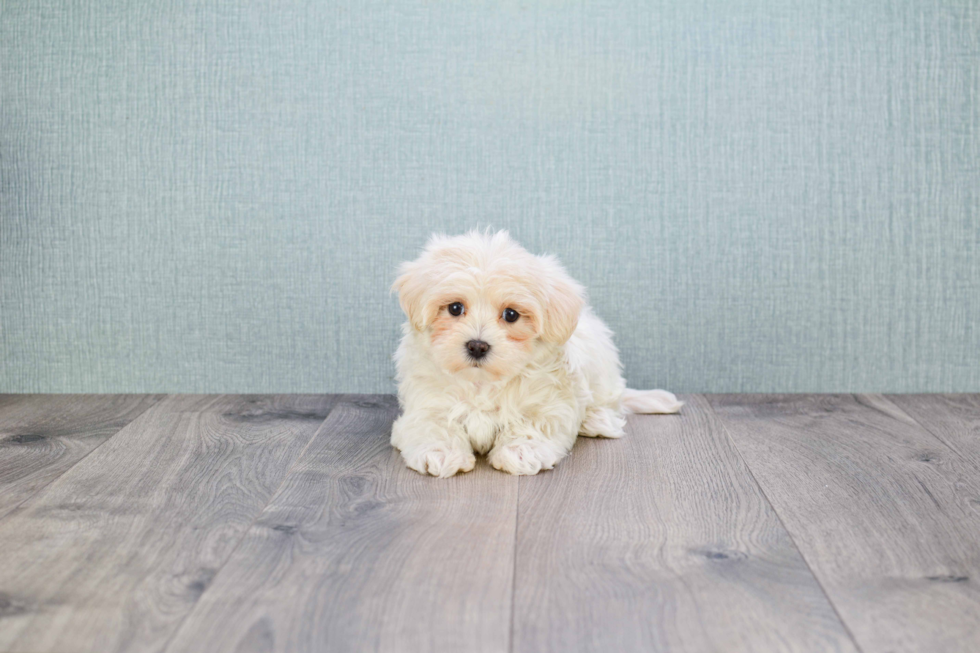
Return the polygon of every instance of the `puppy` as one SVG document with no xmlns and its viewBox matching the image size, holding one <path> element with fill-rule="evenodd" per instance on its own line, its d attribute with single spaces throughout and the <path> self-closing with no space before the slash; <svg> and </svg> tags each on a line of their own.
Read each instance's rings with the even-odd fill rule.
<svg viewBox="0 0 980 653">
<path fill-rule="evenodd" d="M 626 388 L 611 330 L 588 307 L 583 287 L 573 280 L 553 256 L 534 256 L 511 239 L 505 230 L 493 234 L 475 232 L 455 237 L 433 235 L 419 258 L 402 264 L 393 289 L 407 318 L 395 357 L 401 415 L 393 424 L 391 441 L 409 467 L 421 473 L 444 478 L 474 469 L 475 452 L 486 453 L 493 468 L 517 475 L 531 475 L 552 467 L 570 451 L 577 436 L 622 438 L 626 413 L 676 413 L 682 405 L 673 394 L 662 390 L 639 391 Z"/>
</svg>

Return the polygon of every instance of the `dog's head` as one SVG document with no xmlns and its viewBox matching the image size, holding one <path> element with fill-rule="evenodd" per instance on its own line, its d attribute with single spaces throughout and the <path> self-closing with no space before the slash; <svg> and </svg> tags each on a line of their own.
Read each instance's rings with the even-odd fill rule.
<svg viewBox="0 0 980 653">
<path fill-rule="evenodd" d="M 575 330 L 584 301 L 584 290 L 566 272 L 554 257 L 532 255 L 511 239 L 505 230 L 493 234 L 473 232 L 457 237 L 433 236 L 418 259 L 402 264 L 392 290 L 398 292 L 400 303 L 413 329 L 427 337 L 433 358 L 445 371 L 475 380 L 484 375 L 497 379 L 514 376 L 531 360 L 536 347 L 565 343 Z"/>
</svg>

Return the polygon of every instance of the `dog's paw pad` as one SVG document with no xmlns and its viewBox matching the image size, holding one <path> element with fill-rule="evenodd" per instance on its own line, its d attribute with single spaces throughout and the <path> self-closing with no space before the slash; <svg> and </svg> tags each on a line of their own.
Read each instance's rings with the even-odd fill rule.
<svg viewBox="0 0 980 653">
<path fill-rule="evenodd" d="M 493 467 L 499 470 L 516 475 L 533 475 L 544 469 L 552 469 L 558 461 L 564 454 L 558 451 L 551 445 L 531 440 L 522 440 L 495 447 L 488 456 L 488 460 Z"/>
<path fill-rule="evenodd" d="M 583 422 L 580 428 L 580 434 L 589 437 L 621 438 L 624 434 L 624 427 L 627 421 L 613 410 L 606 408 L 590 409 L 587 413 L 586 418 Z"/>
<path fill-rule="evenodd" d="M 443 478 L 448 478 L 459 472 L 469 472 L 475 467 L 475 457 L 472 452 L 460 450 L 448 445 L 439 444 L 418 449 L 404 455 L 406 462 L 410 468 L 421 473 Z"/>
</svg>

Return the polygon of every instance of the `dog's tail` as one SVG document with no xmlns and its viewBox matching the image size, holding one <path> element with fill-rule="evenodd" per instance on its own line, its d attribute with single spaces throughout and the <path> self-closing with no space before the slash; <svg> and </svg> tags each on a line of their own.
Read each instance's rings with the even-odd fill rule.
<svg viewBox="0 0 980 653">
<path fill-rule="evenodd" d="M 626 389 L 622 399 L 622 405 L 628 412 L 644 414 L 662 414 L 677 413 L 683 404 L 674 394 L 664 390 L 644 390 Z"/>
</svg>

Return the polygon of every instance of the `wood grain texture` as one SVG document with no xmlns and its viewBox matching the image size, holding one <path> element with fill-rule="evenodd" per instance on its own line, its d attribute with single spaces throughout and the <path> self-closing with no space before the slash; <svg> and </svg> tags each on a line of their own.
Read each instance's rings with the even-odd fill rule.
<svg viewBox="0 0 980 653">
<path fill-rule="evenodd" d="M 916 394 L 914 395 L 886 395 L 886 399 L 892 402 L 915 419 L 917 423 L 963 457 L 980 469 L 980 394 Z"/>
<path fill-rule="evenodd" d="M 550 473 L 521 479 L 514 621 L 514 651 L 720 651 L 855 651 L 851 640 L 787 534 L 702 397 L 689 397 L 680 416 L 630 416 L 627 437 L 617 441 L 579 439 L 571 456 Z"/>
<path fill-rule="evenodd" d="M 394 397 L 361 399 L 338 404 L 281 488 L 207 591 L 167 651 L 506 651 L 508 647 L 518 479 L 492 470 L 481 460 L 473 472 L 446 480 L 424 477 L 408 469 L 389 444 L 391 423 L 398 412 Z"/>
<path fill-rule="evenodd" d="M 2 395 L 0 399 L 0 520 L 28 498 L 51 482 L 127 424 L 162 399 L 162 395 Z"/>
<path fill-rule="evenodd" d="M 336 400 L 333 396 L 173 397 L 149 409 L 0 524 L 0 589 L 3 612 L 0 622 L 0 651 L 157 651 L 163 647 L 273 494 Z"/>
<path fill-rule="evenodd" d="M 939 651 L 971 653 L 980 649 L 980 482 L 976 468 L 879 396 L 825 395 L 724 395 L 709 398 L 731 437 L 864 653 Z"/>
</svg>

